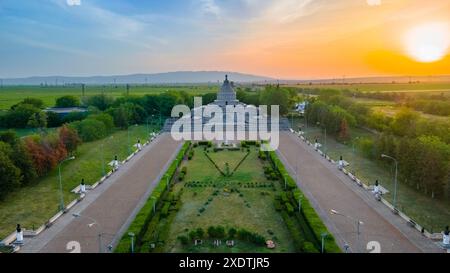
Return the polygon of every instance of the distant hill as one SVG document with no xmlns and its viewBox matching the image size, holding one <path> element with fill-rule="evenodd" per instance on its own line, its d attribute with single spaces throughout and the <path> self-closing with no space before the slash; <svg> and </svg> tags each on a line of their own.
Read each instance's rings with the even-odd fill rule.
<svg viewBox="0 0 450 273">
<path fill-rule="evenodd" d="M 324 79 L 306 80 L 283 80 L 279 83 L 286 84 L 306 84 L 310 83 L 317 84 L 369 84 L 394 83 L 398 83 L 421 82 L 425 83 L 430 82 L 446 82 L 446 83 L 450 82 L 450 75 L 438 75 L 434 76 L 396 76 L 374 77 L 345 78 Z"/>
<path fill-rule="evenodd" d="M 65 76 L 54 76 L 34 77 L 20 78 L 2 79 L 4 85 L 36 85 L 45 84 L 49 85 L 78 84 L 82 83 L 95 85 L 106 84 L 187 84 L 220 82 L 224 80 L 226 73 L 231 81 L 244 83 L 274 81 L 274 79 L 266 77 L 248 74 L 234 72 L 212 71 L 181 71 L 179 72 L 173 72 L 150 74 L 136 74 L 126 75 L 104 76 L 75 77 Z"/>
</svg>

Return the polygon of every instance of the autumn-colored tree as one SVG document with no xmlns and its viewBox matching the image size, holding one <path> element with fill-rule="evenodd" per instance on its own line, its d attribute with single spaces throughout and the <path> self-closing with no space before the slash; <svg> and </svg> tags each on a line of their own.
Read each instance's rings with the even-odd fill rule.
<svg viewBox="0 0 450 273">
<path fill-rule="evenodd" d="M 25 139 L 25 146 L 33 161 L 33 165 L 35 169 L 38 176 L 42 176 L 46 174 L 51 170 L 56 167 L 58 163 L 66 157 L 67 157 L 67 150 L 64 144 L 57 134 L 53 135 L 49 135 L 44 138 L 35 138 L 29 137 Z"/>
<path fill-rule="evenodd" d="M 34 168 L 38 176 L 42 176 L 46 174 L 48 170 L 47 164 L 46 161 L 46 154 L 44 148 L 36 142 L 36 140 L 30 137 L 27 137 L 24 142 L 25 144 L 26 149 L 30 155 L 32 159 Z"/>
<path fill-rule="evenodd" d="M 342 119 L 340 125 L 339 136 L 338 136 L 340 141 L 345 141 L 349 140 L 350 136 L 349 127 L 346 119 Z"/>
<path fill-rule="evenodd" d="M 59 130 L 59 137 L 62 142 L 66 148 L 67 152 L 71 153 L 75 151 L 80 143 L 81 143 L 81 139 L 80 139 L 76 130 L 72 128 L 70 128 L 66 125 L 63 125 Z"/>
</svg>

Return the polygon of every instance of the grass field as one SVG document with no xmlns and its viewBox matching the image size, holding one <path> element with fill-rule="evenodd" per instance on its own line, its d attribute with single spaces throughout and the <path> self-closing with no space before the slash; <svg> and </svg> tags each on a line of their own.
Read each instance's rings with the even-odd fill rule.
<svg viewBox="0 0 450 273">
<path fill-rule="evenodd" d="M 164 252 L 251 252 L 294 252 L 290 236 L 281 216 L 274 208 L 273 199 L 276 192 L 273 187 L 260 187 L 246 186 L 256 183 L 275 186 L 276 191 L 280 189 L 279 183 L 267 180 L 262 169 L 263 165 L 268 163 L 257 159 L 257 148 L 253 147 L 249 155 L 231 177 L 223 177 L 203 153 L 203 147 L 198 147 L 192 160 L 184 162 L 182 166 L 187 166 L 187 174 L 183 182 L 179 182 L 174 185 L 174 192 L 183 191 L 181 197 L 182 207 L 174 217 L 165 246 Z M 206 242 L 201 246 L 183 246 L 177 240 L 178 235 L 187 235 L 188 231 L 201 227 L 205 230 L 210 226 L 216 226 L 221 225 L 227 228 L 243 228 L 274 240 L 277 246 L 274 250 L 270 250 L 265 247 L 258 247 L 252 244 L 238 241 L 235 247 L 231 248 L 225 246 L 213 247 L 211 242 Z M 212 152 L 209 153 L 220 169 L 225 170 L 225 162 L 229 163 L 230 172 L 247 153 L 242 151 L 221 151 L 216 153 Z M 185 184 L 196 180 L 203 186 L 190 187 Z M 199 213 L 199 208 L 206 207 L 205 212 Z M 240 192 L 227 192 L 232 189 L 238 189 Z"/>
<path fill-rule="evenodd" d="M 43 224 L 58 211 L 59 200 L 59 189 L 58 170 L 56 169 L 50 173 L 37 181 L 32 185 L 21 188 L 10 194 L 7 198 L 0 202 L 0 239 L 2 239 L 13 231 L 18 222 L 26 229 L 34 229 Z M 127 142 L 128 136 L 127 131 L 117 131 L 110 136 L 102 140 L 82 144 L 78 149 L 76 153 L 76 159 L 65 163 L 61 169 L 63 185 L 63 191 L 65 204 L 69 203 L 77 197 L 70 191 L 80 184 L 81 178 L 84 178 L 87 184 L 94 184 L 102 175 L 102 151 L 101 146 L 103 143 L 104 151 L 105 164 L 109 162 L 113 159 L 114 155 L 118 155 L 119 159 L 125 159 L 128 154 L 128 146 Z M 147 130 L 146 126 L 130 126 L 131 144 L 136 143 L 138 138 L 144 140 L 147 135 Z M 110 167 L 106 165 L 106 171 L 109 171 Z"/>
<path fill-rule="evenodd" d="M 404 212 L 429 231 L 440 232 L 444 227 L 450 223 L 450 201 L 434 199 L 419 192 L 400 182 L 398 185 L 398 193 L 397 197 L 399 209 Z M 352 143 L 345 145 L 336 141 L 333 137 L 327 136 L 327 145 L 322 150 L 326 150 L 330 157 L 336 160 L 342 155 L 345 160 L 351 164 L 348 169 L 367 184 L 373 184 L 377 178 L 380 181 L 381 185 L 391 192 L 384 196 L 388 201 L 392 202 L 393 197 L 392 193 L 394 188 L 393 169 L 384 167 L 380 164 L 370 160 L 358 153 L 357 149 L 353 150 Z M 318 139 L 320 143 L 324 144 L 324 131 L 317 127 L 308 127 L 307 129 L 303 128 L 306 133 L 307 138 L 311 141 Z M 373 134 L 365 130 L 352 128 L 351 133 L 352 138 L 363 137 L 373 137 Z M 298 119 L 294 126 L 303 125 Z"/>
<path fill-rule="evenodd" d="M 13 105 L 21 101 L 25 98 L 37 98 L 43 100 L 46 107 L 54 106 L 57 98 L 66 95 L 72 95 L 82 98 L 82 91 L 81 86 L 51 86 L 47 87 L 33 86 L 5 86 L 0 89 L 0 110 L 8 109 Z M 146 86 L 143 85 L 130 87 L 130 95 L 135 95 L 142 96 L 148 94 L 157 94 L 168 91 L 185 91 L 194 94 L 201 94 L 213 92 L 217 92 L 218 86 L 214 84 L 206 85 L 178 86 L 154 86 L 150 85 Z M 115 98 L 123 96 L 126 92 L 126 87 L 122 85 L 117 86 L 117 87 L 109 85 L 105 86 L 97 85 L 99 86 L 86 86 L 85 91 L 85 96 L 90 96 L 103 93 L 111 96 Z"/>
<path fill-rule="evenodd" d="M 409 92 L 413 93 L 418 92 L 450 92 L 450 83 L 410 83 L 412 84 L 404 83 L 393 84 L 385 83 L 379 84 L 316 84 L 308 85 L 310 84 L 290 85 L 293 87 L 312 89 L 316 88 L 323 89 L 330 89 L 347 90 L 365 92 Z"/>
</svg>

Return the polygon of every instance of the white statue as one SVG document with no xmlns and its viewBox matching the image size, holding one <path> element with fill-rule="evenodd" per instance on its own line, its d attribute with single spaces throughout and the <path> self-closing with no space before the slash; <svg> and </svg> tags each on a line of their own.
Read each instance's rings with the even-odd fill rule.
<svg viewBox="0 0 450 273">
<path fill-rule="evenodd" d="M 341 155 L 339 162 L 338 161 L 338 166 L 339 170 L 342 170 L 344 167 L 344 162 L 342 157 Z"/>
<path fill-rule="evenodd" d="M 443 234 L 443 244 L 445 248 L 450 248 L 450 233 L 449 226 L 447 226 Z"/>
<path fill-rule="evenodd" d="M 119 162 L 117 157 L 116 155 L 113 161 L 113 169 L 114 171 L 118 169 L 119 167 Z"/>
<path fill-rule="evenodd" d="M 86 192 L 86 186 L 84 182 L 84 179 L 82 179 L 80 186 L 80 193 L 82 193 L 82 194 Z"/>
<path fill-rule="evenodd" d="M 373 193 L 376 194 L 380 192 L 379 183 L 377 179 L 376 181 L 373 189 Z"/>
<path fill-rule="evenodd" d="M 23 243 L 23 230 L 21 228 L 20 224 L 17 224 L 16 233 L 16 243 L 20 243 L 19 244 Z"/>
</svg>

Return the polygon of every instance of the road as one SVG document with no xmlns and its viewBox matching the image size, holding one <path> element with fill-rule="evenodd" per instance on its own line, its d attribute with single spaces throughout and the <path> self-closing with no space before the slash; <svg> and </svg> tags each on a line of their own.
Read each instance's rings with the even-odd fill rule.
<svg viewBox="0 0 450 273">
<path fill-rule="evenodd" d="M 347 243 L 350 252 L 371 252 L 367 249 L 369 241 L 374 245 L 379 244 L 381 252 L 393 253 L 441 252 L 435 243 L 423 236 L 416 230 L 407 225 L 405 221 L 398 216 L 393 214 L 385 205 L 375 200 L 371 193 L 358 186 L 332 164 L 322 157 L 298 137 L 290 132 L 281 132 L 280 137 L 280 146 L 277 152 L 290 173 L 296 179 L 297 183 L 318 213 L 330 231 L 335 237 L 339 245 L 343 248 Z M 357 232 L 357 220 L 364 222 L 360 227 L 360 236 Z M 336 215 L 329 213 L 333 209 L 346 216 Z"/>
<path fill-rule="evenodd" d="M 181 148 L 181 143 L 173 140 L 167 133 L 160 136 L 124 165 L 101 185 L 87 193 L 86 197 L 69 212 L 56 221 L 54 225 L 37 236 L 26 240 L 20 252 L 66 253 L 73 251 L 85 253 L 106 252 L 109 244 L 118 242 L 119 235 L 124 233 L 127 227 L 143 204 L 161 176 L 176 155 L 177 151 Z M 73 213 L 79 213 L 82 217 L 74 217 Z M 68 245 L 69 241 L 74 247 L 71 251 Z M 99 232 L 103 234 L 100 241 L 98 237 Z"/>
</svg>

